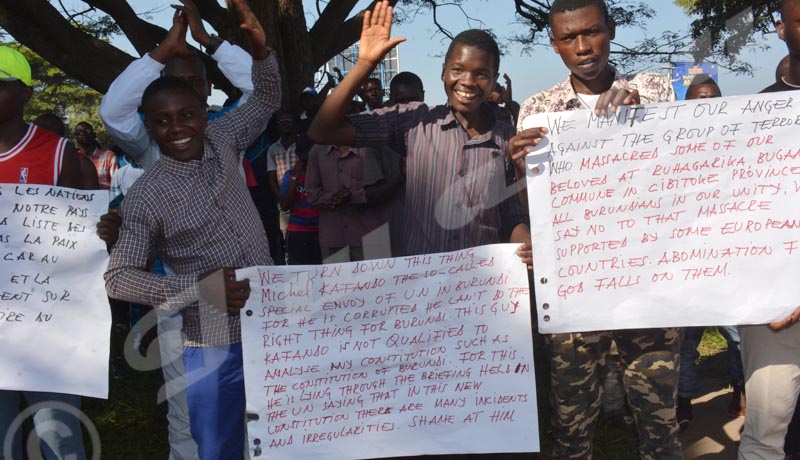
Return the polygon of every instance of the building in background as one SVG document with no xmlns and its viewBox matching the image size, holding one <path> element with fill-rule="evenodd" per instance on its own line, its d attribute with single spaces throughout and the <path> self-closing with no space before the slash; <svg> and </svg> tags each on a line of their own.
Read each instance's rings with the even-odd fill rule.
<svg viewBox="0 0 800 460">
<path fill-rule="evenodd" d="M 325 82 L 324 73 L 328 72 L 335 76 L 334 68 L 340 69 L 343 75 L 346 75 L 354 66 L 358 58 L 359 45 L 356 43 L 333 58 L 326 63 L 323 69 L 320 70 L 322 78 L 317 81 Z M 400 70 L 398 47 L 395 47 L 388 53 L 374 71 L 371 76 L 381 80 L 383 88 L 387 88 L 387 98 L 388 92 L 389 82 Z"/>
</svg>

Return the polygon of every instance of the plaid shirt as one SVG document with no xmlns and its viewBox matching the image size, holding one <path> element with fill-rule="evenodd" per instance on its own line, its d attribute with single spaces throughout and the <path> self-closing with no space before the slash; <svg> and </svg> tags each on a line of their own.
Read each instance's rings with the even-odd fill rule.
<svg viewBox="0 0 800 460">
<path fill-rule="evenodd" d="M 97 171 L 98 179 L 101 189 L 109 190 L 111 185 L 112 177 L 119 167 L 116 155 L 113 151 L 104 149 L 98 146 L 89 157 Z"/>
<path fill-rule="evenodd" d="M 230 314 L 199 299 L 198 275 L 224 267 L 242 267 L 272 264 L 264 228 L 243 179 L 238 171 L 238 153 L 246 148 L 265 128 L 267 121 L 280 102 L 280 81 L 276 59 L 272 53 L 269 58 L 253 63 L 253 77 L 256 87 L 254 95 L 242 106 L 207 125 L 203 159 L 183 162 L 164 156 L 133 185 L 121 208 L 122 226 L 118 242 L 112 251 L 108 269 L 105 275 L 107 289 L 111 297 L 165 309 L 182 309 L 185 346 L 220 346 L 242 341 L 239 314 Z M 155 254 L 176 271 L 177 276 L 161 277 L 146 272 L 146 259 Z"/>
<path fill-rule="evenodd" d="M 276 171 L 278 182 L 280 184 L 286 172 L 290 169 L 294 168 L 298 158 L 295 152 L 296 144 L 292 143 L 288 148 L 284 147 L 280 139 L 268 148 L 268 164 L 267 171 Z"/>
<path fill-rule="evenodd" d="M 585 107 L 581 100 L 575 92 L 571 82 L 571 78 L 569 75 L 566 80 L 549 89 L 535 94 L 526 100 L 521 107 L 517 123 L 518 131 L 522 130 L 522 122 L 527 116 L 540 113 L 569 111 L 584 109 L 593 109 L 593 107 Z M 642 104 L 675 101 L 675 95 L 672 85 L 668 76 L 663 74 L 645 72 L 632 75 L 624 75 L 616 74 L 613 87 L 621 89 L 638 90 Z"/>
<path fill-rule="evenodd" d="M 357 132 L 355 146 L 394 145 L 407 156 L 407 172 L 405 196 L 403 255 L 417 255 L 460 250 L 476 246 L 507 242 L 516 225 L 528 223 L 528 217 L 518 198 L 518 189 L 514 176 L 514 166 L 508 154 L 508 142 L 514 134 L 514 126 L 502 121 L 494 121 L 492 130 L 471 139 L 455 117 L 450 106 L 429 107 L 423 104 L 410 104 L 406 107 L 391 107 L 349 117 Z M 492 110 L 486 104 L 484 115 L 495 119 Z"/>
</svg>

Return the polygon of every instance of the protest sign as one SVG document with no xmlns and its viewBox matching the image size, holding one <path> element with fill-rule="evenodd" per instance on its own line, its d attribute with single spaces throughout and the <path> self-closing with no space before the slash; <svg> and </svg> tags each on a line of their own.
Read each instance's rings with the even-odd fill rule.
<svg viewBox="0 0 800 460">
<path fill-rule="evenodd" d="M 800 101 L 791 92 L 625 107 L 607 117 L 596 117 L 592 111 L 540 114 L 524 119 L 523 127 L 548 126 L 550 133 L 528 158 L 528 188 L 534 246 L 535 284 L 540 330 L 547 333 L 634 328 L 768 323 L 783 317 L 800 305 L 800 217 L 796 208 L 800 194 L 800 147 L 795 136 L 800 120 Z"/>
<path fill-rule="evenodd" d="M 22 184 L 0 184 L 0 239 L 3 248 L 0 252 L 0 350 L 0 389 L 56 392 L 106 398 L 108 393 L 108 369 L 110 322 L 110 311 L 103 280 L 108 258 L 105 244 L 95 235 L 95 224 L 108 207 L 108 191 L 83 191 L 59 187 Z"/>
<path fill-rule="evenodd" d="M 272 459 L 348 459 L 429 454 L 539 451 L 527 269 L 514 254 L 518 245 L 493 245 L 450 253 L 318 266 L 280 266 L 256 267 L 237 271 L 237 279 L 250 278 L 252 293 L 242 315 L 245 383 L 248 411 L 256 414 L 257 420 L 248 422 L 251 456 Z"/>
</svg>

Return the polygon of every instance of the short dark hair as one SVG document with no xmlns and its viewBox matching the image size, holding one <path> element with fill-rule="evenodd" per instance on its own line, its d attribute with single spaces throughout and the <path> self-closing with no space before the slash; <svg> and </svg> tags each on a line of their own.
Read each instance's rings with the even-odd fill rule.
<svg viewBox="0 0 800 460">
<path fill-rule="evenodd" d="M 382 89 L 383 85 L 383 84 L 380 78 L 374 77 L 370 77 L 366 79 L 364 83 L 364 85 L 365 87 L 367 83 L 372 82 L 377 83 Z"/>
<path fill-rule="evenodd" d="M 601 13 L 606 24 L 611 24 L 611 18 L 606 4 L 604 0 L 554 0 L 551 5 L 548 18 L 548 22 L 552 30 L 553 17 L 556 13 L 560 13 L 577 10 L 592 5 L 597 6 Z"/>
<path fill-rule="evenodd" d="M 690 83 L 689 88 L 705 84 L 710 84 L 716 86 L 718 86 L 717 82 L 713 78 L 710 74 L 701 73 L 703 74 L 698 74 L 693 77 Z"/>
<path fill-rule="evenodd" d="M 495 72 L 499 71 L 500 65 L 500 52 L 497 43 L 492 35 L 485 31 L 480 29 L 470 29 L 460 33 L 454 37 L 450 44 L 445 56 L 446 63 L 451 57 L 456 45 L 475 47 L 484 51 L 492 55 L 495 61 Z"/>
<path fill-rule="evenodd" d="M 141 104 L 138 111 L 143 114 L 148 103 L 160 92 L 175 90 L 187 92 L 193 96 L 201 107 L 203 106 L 203 102 L 201 98 L 194 89 L 194 87 L 181 78 L 169 76 L 164 76 L 155 80 L 148 85 L 145 90 L 142 97 Z"/>
<path fill-rule="evenodd" d="M 690 91 L 699 86 L 704 85 L 713 85 L 721 95 L 721 90 L 716 82 L 711 75 L 707 74 L 696 74 L 692 79 L 686 93 L 688 95 Z"/>
<path fill-rule="evenodd" d="M 401 85 L 405 85 L 418 88 L 422 91 L 424 88 L 423 83 L 420 77 L 416 74 L 408 71 L 404 71 L 397 74 L 391 79 L 390 84 L 390 93 L 394 93 L 397 87 Z"/>
</svg>

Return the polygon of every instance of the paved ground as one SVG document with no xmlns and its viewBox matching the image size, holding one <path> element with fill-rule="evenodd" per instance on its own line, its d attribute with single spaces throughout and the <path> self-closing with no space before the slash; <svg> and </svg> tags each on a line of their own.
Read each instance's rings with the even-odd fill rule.
<svg viewBox="0 0 800 460">
<path fill-rule="evenodd" d="M 743 424 L 744 418 L 732 418 L 727 415 L 727 406 L 730 400 L 731 391 L 730 387 L 708 392 L 693 400 L 693 408 L 694 418 L 689 427 L 680 437 L 684 447 L 685 460 L 735 460 L 738 448 L 739 434 Z"/>
</svg>

